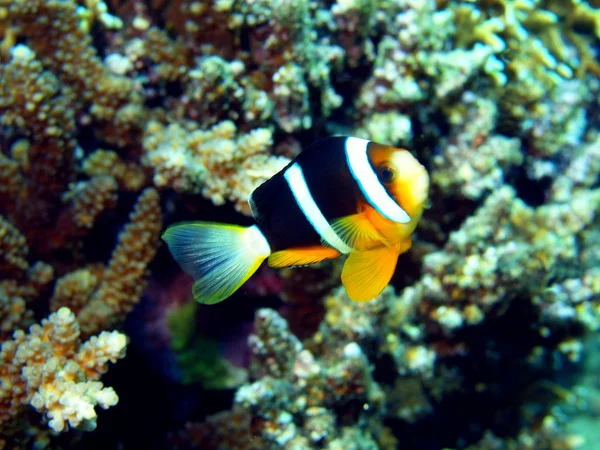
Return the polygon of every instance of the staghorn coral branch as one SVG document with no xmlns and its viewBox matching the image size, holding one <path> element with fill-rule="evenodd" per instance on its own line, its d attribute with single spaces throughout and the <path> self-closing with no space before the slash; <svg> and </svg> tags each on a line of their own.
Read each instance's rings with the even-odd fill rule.
<svg viewBox="0 0 600 450">
<path fill-rule="evenodd" d="M 118 185 L 114 178 L 110 176 L 96 176 L 87 181 L 83 182 L 77 183 L 72 190 L 63 197 L 71 197 L 72 202 L 71 206 L 66 213 L 76 228 L 85 230 L 92 228 L 97 218 L 104 210 L 114 208 L 117 201 L 117 193 Z"/>
<path fill-rule="evenodd" d="M 52 311 L 56 311 L 62 306 L 66 306 L 77 315 L 88 302 L 97 288 L 103 273 L 104 267 L 100 265 L 93 265 L 93 266 L 75 270 L 63 276 L 56 282 L 53 294 L 50 300 L 50 307 Z"/>
<path fill-rule="evenodd" d="M 75 146 L 73 135 L 75 127 L 74 111 L 69 106 L 72 99 L 71 90 L 62 87 L 54 75 L 44 69 L 31 50 L 23 45 L 13 48 L 11 61 L 0 68 L 0 122 L 3 126 L 12 127 L 15 132 L 26 133 L 29 139 L 29 145 L 13 146 L 13 152 L 17 152 L 26 163 L 19 165 L 3 157 L 0 163 L 2 178 L 7 180 L 6 198 L 2 201 L 15 216 L 15 222 L 28 239 L 30 246 L 35 249 L 38 244 L 43 246 L 48 234 L 48 229 L 55 220 L 60 206 L 60 196 L 74 176 L 73 167 L 73 157 Z"/>
<path fill-rule="evenodd" d="M 147 266 L 154 256 L 158 245 L 161 228 L 161 213 L 158 193 L 153 189 L 146 189 L 140 196 L 135 208 L 130 217 L 130 222 L 120 234 L 118 244 L 112 255 L 111 260 L 103 276 L 101 283 L 88 304 L 82 308 L 78 315 L 78 319 L 82 325 L 82 332 L 87 335 L 93 334 L 100 330 L 107 329 L 123 320 L 126 314 L 131 311 L 139 299 L 145 286 L 145 280 L 147 273 Z"/>
<path fill-rule="evenodd" d="M 112 74 L 104 67 L 93 44 L 88 22 L 82 19 L 85 9 L 80 8 L 76 1 L 42 0 L 15 0 L 8 6 L 6 14 L 9 20 L 15 23 L 16 35 L 26 41 L 27 45 L 37 54 L 42 64 L 53 72 L 67 90 L 71 91 L 76 95 L 69 99 L 69 111 L 78 110 L 90 103 L 90 112 L 92 117 L 97 120 L 97 132 L 117 145 L 123 146 L 131 141 L 132 136 L 136 135 L 144 120 L 143 108 L 140 96 L 135 92 L 133 80 Z M 117 20 L 111 24 L 118 28 L 121 23 Z M 103 14 L 101 18 L 108 18 L 109 14 Z"/>
<path fill-rule="evenodd" d="M 133 163 L 123 161 L 116 152 L 107 150 L 98 149 L 87 157 L 83 163 L 82 168 L 83 172 L 91 177 L 96 177 L 104 175 L 110 175 L 115 179 L 121 189 L 127 191 L 138 192 L 146 183 L 145 175 L 140 167 Z"/>
<path fill-rule="evenodd" d="M 27 37 L 29 46 L 41 57 L 43 63 L 53 69 L 61 80 L 75 91 L 80 99 L 94 102 L 93 113 L 102 118 L 112 117 L 118 108 L 129 102 L 132 91 L 132 82 L 124 78 L 108 76 L 93 46 L 91 37 L 81 25 L 77 12 L 77 5 L 75 1 L 39 0 L 16 0 L 11 3 L 9 16 L 19 24 L 19 35 Z"/>
</svg>

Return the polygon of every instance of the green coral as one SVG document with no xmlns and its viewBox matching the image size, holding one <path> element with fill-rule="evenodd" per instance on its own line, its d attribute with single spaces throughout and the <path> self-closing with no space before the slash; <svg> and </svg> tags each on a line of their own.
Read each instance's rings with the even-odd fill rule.
<svg viewBox="0 0 600 450">
<path fill-rule="evenodd" d="M 198 306 L 197 302 L 189 301 L 187 303 L 169 313 L 167 317 L 167 325 L 171 332 L 171 345 L 174 351 L 178 352 L 185 349 L 193 338 L 194 334 L 195 322 Z"/>
</svg>

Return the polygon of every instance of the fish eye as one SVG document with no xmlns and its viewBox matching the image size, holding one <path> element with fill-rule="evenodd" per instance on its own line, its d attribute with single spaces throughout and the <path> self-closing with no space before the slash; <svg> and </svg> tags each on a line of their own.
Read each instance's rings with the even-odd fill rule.
<svg viewBox="0 0 600 450">
<path fill-rule="evenodd" d="M 387 165 L 383 165 L 378 168 L 378 178 L 384 183 L 390 183 L 394 180 L 395 176 L 395 171 L 391 166 Z"/>
</svg>

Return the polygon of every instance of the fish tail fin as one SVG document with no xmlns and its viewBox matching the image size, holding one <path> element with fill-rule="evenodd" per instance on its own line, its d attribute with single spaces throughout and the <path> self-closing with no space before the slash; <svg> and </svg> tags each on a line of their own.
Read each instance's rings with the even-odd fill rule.
<svg viewBox="0 0 600 450">
<path fill-rule="evenodd" d="M 245 283 L 271 253 L 270 247 L 264 235 L 256 225 L 247 227 L 226 224 L 203 222 L 179 224 L 169 227 L 161 237 L 167 244 L 171 253 L 183 270 L 193 277 L 195 281 L 192 291 L 195 300 L 203 304 L 214 304 L 220 302 L 230 296 Z"/>
</svg>

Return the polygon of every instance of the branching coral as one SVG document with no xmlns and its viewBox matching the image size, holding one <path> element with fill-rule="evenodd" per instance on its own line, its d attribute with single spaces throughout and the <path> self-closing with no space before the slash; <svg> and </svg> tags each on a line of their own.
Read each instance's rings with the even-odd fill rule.
<svg viewBox="0 0 600 450">
<path fill-rule="evenodd" d="M 27 251 L 26 239 L 17 228 L 5 219 L 0 216 L 0 277 L 7 278 L 22 273 L 27 269 L 29 264 L 26 259 Z"/>
<path fill-rule="evenodd" d="M 113 122 L 112 129 L 119 128 L 120 109 L 138 101 L 135 97 L 131 80 L 109 74 L 101 63 L 92 44 L 90 36 L 84 27 L 80 27 L 80 18 L 77 12 L 77 3 L 70 1 L 36 1 L 15 0 L 8 6 L 8 20 L 14 24 L 18 36 L 26 39 L 28 44 L 41 60 L 43 65 L 50 68 L 62 82 L 77 95 L 71 101 L 85 101 L 91 103 L 90 113 L 102 123 Z M 136 127 L 133 122 L 130 127 Z"/>
<path fill-rule="evenodd" d="M 331 341 L 354 342 L 376 354 L 387 354 L 393 358 L 398 373 L 404 376 L 419 376 L 427 378 L 432 377 L 436 354 L 432 349 L 420 343 L 423 336 L 422 328 L 414 324 L 418 305 L 414 299 L 404 296 L 396 297 L 391 288 L 387 288 L 376 300 L 366 304 L 348 303 L 348 299 L 343 289 L 338 288 L 325 298 L 326 314 L 319 330 L 314 336 L 312 344 L 317 346 L 325 353 L 329 351 L 326 344 Z"/>
<path fill-rule="evenodd" d="M 190 66 L 191 55 L 189 49 L 180 41 L 173 42 L 163 30 L 156 27 L 151 27 L 147 32 L 145 41 L 143 43 L 147 49 L 149 58 L 154 62 L 158 64 L 156 68 L 156 72 L 159 77 L 168 81 L 172 81 L 189 76 L 188 66 Z"/>
<path fill-rule="evenodd" d="M 536 178 L 536 166 L 543 166 L 549 159 L 553 162 L 559 161 L 564 155 L 573 153 L 578 146 L 583 142 L 587 126 L 586 109 L 591 104 L 593 96 L 586 84 L 578 80 L 570 80 L 562 83 L 558 86 L 536 106 L 540 114 L 535 114 L 535 119 L 522 127 L 529 130 L 530 142 L 528 152 L 538 160 L 532 162 L 532 178 Z M 543 175 L 545 170 L 537 170 Z"/>
<path fill-rule="evenodd" d="M 482 45 L 467 49 L 453 48 L 452 41 L 458 31 L 454 13 L 451 8 L 438 8 L 435 0 L 401 2 L 395 10 L 390 11 L 384 24 L 385 34 L 378 44 L 371 75 L 360 88 L 355 104 L 361 123 L 357 133 L 372 138 L 379 136 L 396 139 L 404 145 L 409 144 L 412 132 L 411 121 L 402 121 L 403 115 L 414 111 L 413 117 L 422 122 L 427 131 L 436 126 L 430 117 L 437 107 L 455 103 L 457 94 L 465 90 L 476 75 L 482 72 L 493 72 L 489 60 L 492 50 Z"/>
<path fill-rule="evenodd" d="M 272 310 L 258 310 L 255 323 L 256 333 L 250 337 L 253 359 L 251 365 L 256 381 L 241 387 L 236 394 L 233 412 L 212 418 L 207 424 L 191 430 L 189 438 L 199 447 L 214 445 L 229 449 L 278 448 L 324 448 L 328 449 L 345 448 L 369 449 L 377 448 L 377 441 L 383 434 L 383 426 L 376 422 L 377 413 L 382 406 L 383 395 L 378 385 L 372 379 L 365 355 L 355 342 L 337 350 L 337 355 L 319 361 L 289 332 L 286 322 Z M 372 431 L 367 431 L 363 424 L 372 421 Z M 378 430 L 381 435 L 373 435 L 373 430 Z M 337 415 L 330 407 L 336 405 Z"/>
<path fill-rule="evenodd" d="M 156 250 L 161 229 L 161 214 L 157 192 L 151 188 L 142 193 L 130 218 L 130 222 L 120 234 L 117 246 L 113 252 L 109 265 L 102 274 L 99 283 L 93 269 L 80 270 L 69 275 L 69 280 L 59 281 L 51 303 L 55 308 L 61 305 L 72 306 L 77 312 L 78 320 L 81 324 L 81 331 L 88 336 L 109 328 L 122 321 L 139 300 L 144 288 L 147 274 L 147 265 L 153 258 Z M 83 307 L 82 297 L 91 294 L 88 300 Z"/>
<path fill-rule="evenodd" d="M 84 161 L 82 165 L 82 169 L 85 174 L 91 177 L 99 177 L 107 175 L 114 178 L 121 190 L 137 192 L 145 185 L 146 181 L 144 172 L 137 164 L 125 161 L 114 151 L 99 149 L 90 154 Z"/>
<path fill-rule="evenodd" d="M 116 404 L 119 400 L 113 389 L 104 387 L 99 378 L 107 370 L 108 362 L 114 362 L 125 356 L 126 336 L 117 332 L 105 332 L 91 338 L 83 344 L 79 341 L 79 325 L 73 313 L 66 308 L 62 308 L 37 325 L 33 325 L 26 334 L 23 330 L 16 330 L 12 339 L 4 342 L 0 351 L 0 431 L 8 433 L 12 424 L 18 421 L 29 405 L 47 417 L 49 427 L 58 432 L 70 427 L 89 429 L 95 428 L 97 416 L 93 406 L 98 405 L 105 409 Z"/>
<path fill-rule="evenodd" d="M 70 201 L 70 208 L 68 208 L 66 214 L 72 214 L 72 221 L 76 228 L 91 229 L 97 218 L 104 210 L 113 209 L 116 204 L 117 198 L 117 190 L 118 186 L 113 177 L 105 176 L 98 176 L 86 181 L 75 184 L 72 189 L 63 195 L 63 200 Z"/>
<path fill-rule="evenodd" d="M 60 277 L 56 282 L 54 287 L 53 294 L 50 300 L 50 306 L 51 310 L 56 311 L 63 306 L 67 306 L 76 316 L 85 307 L 96 290 L 101 279 L 105 268 L 100 264 L 96 264 L 76 270 Z"/>
<path fill-rule="evenodd" d="M 214 126 L 209 130 L 199 130 L 187 125 L 172 124 L 166 127 L 158 123 L 151 123 L 146 131 L 144 146 L 147 153 L 144 157 L 144 164 L 154 169 L 154 184 L 159 187 L 170 187 L 180 192 L 200 193 L 218 206 L 228 200 L 234 202 L 237 210 L 249 215 L 248 197 L 255 188 L 282 168 L 290 161 L 285 157 L 270 156 L 267 152 L 272 144 L 272 133 L 267 129 L 256 129 L 247 134 L 238 135 L 234 122 L 226 121 Z"/>
<path fill-rule="evenodd" d="M 466 197 L 472 199 L 478 199 L 486 192 L 491 192 L 504 184 L 504 173 L 512 167 L 517 166 L 523 163 L 520 141 L 516 138 L 510 138 L 500 135 L 492 135 L 492 130 L 496 122 L 497 110 L 495 103 L 491 100 L 479 98 L 468 92 L 463 95 L 461 104 L 455 108 L 461 111 L 449 111 L 449 119 L 454 122 L 448 138 L 442 140 L 443 150 L 433 159 L 433 183 L 444 191 L 451 189 L 457 189 Z"/>
<path fill-rule="evenodd" d="M 503 187 L 489 197 L 479 211 L 465 222 L 461 228 L 452 234 L 443 252 L 433 253 L 425 257 L 424 266 L 425 274 L 411 294 L 417 295 L 417 301 L 426 302 L 432 307 L 432 316 L 444 329 L 449 330 L 481 320 L 481 310 L 486 312 L 497 302 L 506 302 L 516 295 L 538 295 L 542 293 L 551 277 L 562 279 L 578 265 L 578 236 L 596 223 L 595 213 L 600 201 L 600 192 L 596 190 L 587 190 L 572 194 L 565 203 L 551 203 L 535 209 L 529 207 L 516 197 L 512 189 Z"/>
<path fill-rule="evenodd" d="M 41 294 L 45 292 L 54 279 L 54 267 L 40 261 L 30 266 L 28 251 L 24 238 L 12 224 L 2 219 L 2 254 L 5 259 L 0 280 L 0 342 L 8 337 L 15 329 L 25 327 L 31 324 L 33 319 L 32 304 Z"/>
<path fill-rule="evenodd" d="M 253 119 L 248 114 L 241 115 L 243 111 L 249 108 L 249 102 L 252 89 L 248 79 L 244 77 L 245 67 L 241 60 L 236 60 L 229 62 L 218 56 L 208 56 L 201 59 L 196 67 L 189 72 L 190 81 L 187 85 L 186 94 L 188 98 L 185 105 L 187 116 L 205 126 L 210 126 L 225 119 L 236 120 Z M 263 109 L 257 116 L 267 119 L 270 115 L 272 108 L 264 92 Z M 255 110 L 262 107 L 258 104 L 254 104 Z"/>
<path fill-rule="evenodd" d="M 12 225 L 4 221 L 4 238 L 6 263 L 3 267 L 12 278 L 0 280 L 0 339 L 5 340 L 0 356 L 0 428 L 3 434 L 19 435 L 28 424 L 24 415 L 26 406 L 30 405 L 45 415 L 51 428 L 57 432 L 73 427 L 93 429 L 96 421 L 95 404 L 105 408 L 116 404 L 118 398 L 112 389 L 103 387 L 97 380 L 106 369 L 106 363 L 124 356 L 125 336 L 119 333 L 102 331 L 122 320 L 139 299 L 144 286 L 148 262 L 153 258 L 161 228 L 160 210 L 156 190 L 147 190 L 141 197 L 128 225 L 122 233 L 107 270 L 99 265 L 92 265 L 68 274 L 57 281 L 50 305 L 56 312 L 40 325 L 33 325 L 28 336 L 21 331 L 15 331 L 12 340 L 6 340 L 13 331 L 33 323 L 33 315 L 30 308 L 46 292 L 54 277 L 53 266 L 39 262 L 31 266 L 24 238 Z M 80 215 L 89 208 L 81 207 L 74 210 L 74 222 L 85 228 L 90 227 L 96 217 Z M 84 344 L 79 346 L 79 336 L 90 336 L 99 333 Z M 91 202 L 91 211 L 101 203 Z M 104 177 L 110 182 L 117 186 L 112 178 Z M 64 305 L 72 306 L 74 311 L 67 310 Z"/>
<path fill-rule="evenodd" d="M 27 308 L 27 303 L 25 299 L 14 293 L 6 292 L 5 286 L 0 286 L 0 338 L 4 339 L 12 333 L 12 331 L 20 327 L 30 325 L 33 319 L 33 312 Z"/>
<path fill-rule="evenodd" d="M 597 269 L 600 259 L 600 247 L 598 243 L 598 218 L 595 214 L 600 194 L 597 187 L 592 190 L 600 173 L 600 141 L 597 140 L 580 148 L 562 175 L 556 178 L 551 187 L 551 197 L 553 201 L 574 205 L 571 214 L 563 210 L 563 219 L 572 215 L 573 229 L 579 229 L 577 236 L 582 247 L 579 260 L 580 267 L 576 277 L 571 274 L 563 279 L 556 281 L 533 298 L 539 304 L 547 321 L 552 324 L 567 320 L 581 323 L 592 331 L 600 328 L 600 273 Z M 593 211 L 586 212 L 589 207 Z M 584 225 L 590 222 L 590 226 Z"/>
<path fill-rule="evenodd" d="M 284 321 L 270 310 L 257 312 L 254 334 L 250 338 L 256 381 L 239 389 L 233 411 L 210 418 L 205 424 L 190 426 L 188 434 L 197 446 L 219 443 L 226 448 L 246 447 L 248 429 L 259 430 L 252 444 L 264 448 L 286 445 L 329 446 L 343 437 L 317 439 L 340 429 L 338 410 L 351 411 L 352 407 L 345 404 L 348 391 L 337 397 L 333 394 L 339 387 L 331 376 L 340 362 L 359 354 L 387 368 L 384 377 L 391 383 L 377 388 L 386 407 L 382 417 L 412 423 L 437 412 L 435 404 L 469 389 L 461 377 L 473 375 L 459 365 L 455 366 L 457 360 L 468 361 L 477 344 L 464 339 L 461 330 L 480 326 L 483 333 L 488 322 L 506 313 L 513 303 L 526 303 L 542 313 L 537 339 L 542 342 L 551 335 L 550 326 L 560 336 L 572 320 L 593 330 L 598 329 L 598 272 L 594 267 L 598 260 L 591 255 L 586 266 L 579 265 L 583 254 L 580 244 L 588 232 L 596 235 L 599 195 L 596 187 L 598 174 L 597 145 L 591 142 L 580 149 L 569 166 L 550 189 L 547 203 L 537 207 L 526 205 L 511 188 L 498 181 L 480 208 L 453 233 L 442 250 L 424 256 L 424 273 L 419 281 L 395 297 L 390 287 L 370 303 L 350 303 L 341 287 L 325 298 L 325 316 L 316 335 L 301 344 L 287 332 Z M 544 348 L 523 342 L 533 371 L 539 370 L 534 356 L 550 351 L 554 357 L 576 362 L 582 357 L 577 338 L 567 338 L 559 342 L 549 339 Z M 566 443 L 560 427 L 551 413 L 545 416 L 543 429 L 522 428 L 517 439 L 544 442 L 554 439 Z M 382 431 L 363 438 L 363 442 L 381 446 L 385 433 L 380 429 L 379 418 L 370 418 L 369 429 Z M 503 381 L 487 381 L 477 385 L 477 395 L 491 395 Z M 493 360 L 516 357 L 495 349 L 493 342 L 488 349 Z M 297 392 L 306 392 L 307 411 L 299 410 Z M 344 387 L 352 386 L 350 371 L 346 365 Z M 319 380 L 325 373 L 329 388 L 323 390 Z M 468 125 L 462 124 L 461 136 L 469 137 Z M 389 358 L 395 363 L 391 370 L 385 361 Z"/>
<path fill-rule="evenodd" d="M 5 160 L 10 198 L 7 204 L 11 213 L 18 217 L 17 221 L 30 240 L 42 240 L 46 237 L 40 234 L 42 228 L 49 225 L 56 219 L 58 200 L 73 176 L 72 167 L 75 145 L 73 134 L 75 127 L 74 114 L 68 103 L 73 100 L 71 90 L 63 89 L 53 73 L 45 71 L 30 49 L 22 45 L 14 48 L 10 63 L 0 67 L 0 120 L 5 127 L 12 127 L 17 132 L 26 133 L 30 141 L 30 145 L 22 143 L 13 145 L 13 153 L 20 165 L 17 172 L 18 163 L 8 167 L 9 162 Z"/>
<path fill-rule="evenodd" d="M 600 9 L 578 0 L 561 1 L 549 0 L 493 0 L 480 2 L 476 5 L 469 1 L 458 2 L 453 8 L 455 13 L 457 26 L 456 43 L 457 47 L 470 47 L 475 43 L 482 43 L 493 51 L 488 64 L 492 68 L 497 82 L 507 86 L 502 96 L 511 99 L 504 105 L 510 116 L 522 120 L 528 118 L 528 113 L 541 116 L 541 112 L 534 105 L 564 80 L 576 75 L 582 77 L 587 72 L 600 73 L 594 48 L 594 39 L 600 38 Z"/>
<path fill-rule="evenodd" d="M 33 317 L 32 311 L 28 309 L 25 297 L 29 297 L 28 293 L 21 289 L 14 283 L 5 280 L 25 278 L 29 265 L 27 260 L 28 250 L 25 238 L 16 227 L 0 216 L 0 341 L 18 327 L 30 324 Z"/>
<path fill-rule="evenodd" d="M 317 4 L 307 0 L 274 2 L 261 0 L 256 2 L 184 2 L 174 6 L 170 13 L 180 21 L 185 18 L 185 31 L 191 47 L 201 46 L 207 54 L 190 74 L 194 78 L 188 86 L 190 118 L 201 121 L 205 125 L 211 125 L 216 120 L 229 119 L 247 121 L 254 125 L 256 119 L 267 120 L 271 117 L 274 101 L 276 105 L 275 123 L 288 133 L 310 127 L 312 119 L 307 103 L 309 86 L 318 91 L 321 112 L 326 116 L 341 105 L 343 99 L 334 89 L 332 83 L 333 73 L 340 68 L 344 53 L 341 47 L 334 45 L 314 32 L 314 27 L 326 27 L 316 15 L 327 15 L 325 8 L 315 12 Z M 241 34 L 245 36 L 249 52 L 244 49 L 240 38 Z M 213 43 L 220 41 L 230 44 L 217 46 Z M 209 117 L 206 112 L 213 112 L 214 118 Z M 181 22 L 173 25 L 180 28 Z M 217 40 L 206 39 L 211 36 Z"/>
<path fill-rule="evenodd" d="M 270 310 L 261 310 L 257 312 L 255 320 L 258 326 L 255 334 L 251 335 L 249 339 L 249 345 L 254 356 L 252 363 L 251 370 L 255 378 L 259 378 L 267 374 L 277 377 L 281 377 L 287 375 L 290 371 L 294 362 L 292 358 L 285 356 L 298 354 L 302 347 L 298 339 L 289 332 L 288 325 L 283 318 L 275 314 Z M 277 360 L 276 357 L 283 357 L 284 359 Z"/>
<path fill-rule="evenodd" d="M 94 337 L 78 350 L 77 336 L 96 334 L 123 320 L 141 296 L 149 262 L 154 256 L 161 227 L 161 216 L 158 194 L 152 190 L 144 192 L 131 218 L 132 222 L 122 234 L 107 269 L 92 261 L 83 265 L 82 241 L 92 230 L 101 214 L 116 207 L 119 188 L 138 192 L 146 182 L 143 172 L 128 156 L 127 162 L 113 152 L 112 162 L 89 157 L 84 171 L 80 166 L 83 151 L 76 139 L 81 126 L 93 125 L 104 142 L 125 146 L 129 135 L 141 126 L 139 111 L 143 108 L 132 80 L 111 74 L 103 65 L 93 44 L 90 24 L 93 20 L 111 29 L 123 25 L 116 17 L 107 14 L 103 2 L 88 2 L 89 9 L 81 8 L 73 1 L 32 2 L 15 1 L 2 6 L 3 24 L 8 22 L 0 67 L 0 119 L 2 126 L 0 145 L 1 278 L 0 285 L 0 339 L 5 340 L 16 330 L 30 325 L 33 321 L 32 309 L 44 311 L 55 275 L 65 275 L 57 281 L 50 304 L 55 313 L 43 325 L 44 329 L 33 328 L 29 337 L 17 331 L 13 340 L 4 342 L 2 369 L 15 370 L 11 379 L 3 378 L 3 405 L 20 408 L 9 427 L 3 410 L 2 434 L 15 433 L 16 439 L 25 429 L 23 409 L 28 403 L 44 413 L 55 431 L 95 425 L 94 404 L 106 407 L 116 403 L 116 395 L 96 382 L 105 369 L 107 358 L 113 361 L 124 354 L 125 336 L 114 332 Z M 58 327 L 72 323 L 73 339 L 55 350 L 49 343 L 56 334 L 52 328 L 54 321 Z M 22 377 L 29 387 L 18 390 L 17 377 Z M 33 363 L 25 358 L 28 345 L 32 353 Z M 73 312 L 60 308 L 72 302 Z M 81 315 L 81 329 L 73 315 Z M 15 392 L 23 398 L 9 400 Z"/>
<path fill-rule="evenodd" d="M 426 109 L 417 115 L 428 126 L 429 115 L 435 108 L 454 104 L 456 95 L 473 84 L 490 91 L 491 98 L 499 102 L 503 117 L 515 121 L 513 133 L 529 130 L 530 125 L 527 121 L 532 117 L 542 117 L 548 112 L 538 104 L 566 79 L 596 70 L 594 42 L 598 37 L 599 10 L 583 2 L 573 1 L 568 8 L 561 2 L 536 0 L 528 1 L 496 0 L 480 2 L 465 1 L 452 2 L 405 2 L 395 11 L 389 11 L 389 20 L 383 25 L 388 31 L 379 43 L 371 77 L 362 87 L 356 105 L 361 118 L 367 124 L 374 121 L 372 115 L 384 112 L 406 112 L 411 105 L 424 104 Z M 360 128 L 361 134 L 375 129 L 372 124 Z M 485 78 L 477 75 L 487 75 L 496 86 L 486 86 Z"/>
</svg>

